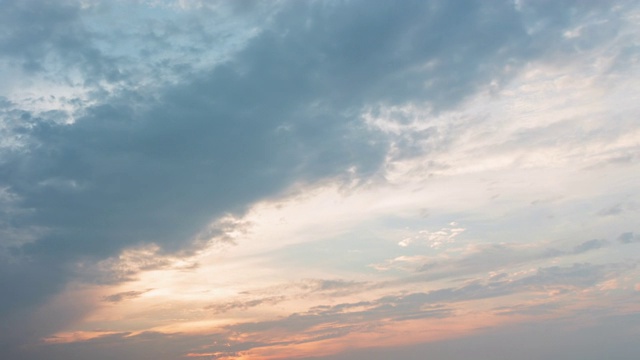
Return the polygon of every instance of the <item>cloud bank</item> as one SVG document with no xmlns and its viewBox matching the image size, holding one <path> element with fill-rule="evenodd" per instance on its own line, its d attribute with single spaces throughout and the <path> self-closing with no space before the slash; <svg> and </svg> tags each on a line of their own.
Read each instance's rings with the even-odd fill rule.
<svg viewBox="0 0 640 360">
<path fill-rule="evenodd" d="M 46 1 L 31 0 L 0 3 L 0 133 L 0 334 L 0 342 L 10 358 L 36 358 L 44 346 L 54 346 L 58 358 L 81 358 L 95 348 L 121 344 L 122 358 L 173 358 L 200 353 L 219 358 L 304 356 L 300 344 L 330 342 L 411 321 L 447 321 L 472 312 L 458 303 L 536 293 L 575 294 L 616 282 L 618 289 L 634 287 L 636 255 L 621 256 L 623 246 L 636 249 L 638 236 L 630 220 L 637 210 L 638 123 L 631 94 L 638 85 L 629 75 L 638 70 L 638 6 L 632 2 L 534 1 L 392 1 L 160 2 Z M 188 300 L 210 314 L 235 314 L 233 321 L 207 328 L 208 334 L 236 344 L 224 351 L 217 345 L 204 346 L 212 337 L 167 330 L 149 318 L 130 328 L 103 321 L 81 326 L 99 308 L 112 308 L 169 295 L 172 284 L 127 286 L 156 272 L 196 276 L 213 266 L 212 249 L 236 248 L 238 263 L 223 261 L 226 266 L 259 274 L 300 273 L 301 278 L 265 275 L 262 286 L 231 287 L 227 296 Z M 281 241 L 258 215 L 261 204 L 306 202 L 304 194 L 335 187 L 355 203 L 332 207 L 352 222 L 327 216 L 316 228 L 327 236 L 292 231 Z M 90 293 L 79 308 L 51 316 L 67 296 Z M 80 340 L 54 345 L 41 345 L 75 325 Z M 258 312 L 295 301 L 295 308 L 275 319 Z M 532 304 L 511 304 L 502 311 L 563 307 L 531 300 Z M 140 345 L 165 341 L 180 344 L 163 355 Z M 317 221 L 309 211 L 300 228 Z M 305 339 L 292 337 L 292 331 L 304 332 Z M 255 289 L 272 289 L 256 297 Z"/>
</svg>

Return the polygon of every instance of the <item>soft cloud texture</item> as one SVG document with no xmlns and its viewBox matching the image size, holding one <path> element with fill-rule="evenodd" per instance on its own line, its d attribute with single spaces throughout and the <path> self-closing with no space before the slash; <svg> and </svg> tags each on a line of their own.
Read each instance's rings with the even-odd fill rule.
<svg viewBox="0 0 640 360">
<path fill-rule="evenodd" d="M 604 326 L 622 316 L 637 315 L 638 237 L 634 221 L 640 201 L 638 155 L 640 135 L 636 104 L 640 8 L 634 2 L 460 1 L 283 1 L 262 3 L 250 1 L 30 1 L 0 2 L 0 265 L 0 343 L 7 358 L 91 358 L 174 359 L 189 355 L 224 359 L 332 356 L 351 347 L 411 346 L 394 350 L 409 359 L 425 346 L 441 352 L 443 344 L 415 345 L 431 341 L 469 341 L 458 357 L 468 356 L 485 337 L 531 335 L 522 323 L 547 321 L 559 333 L 565 316 L 582 316 L 611 302 L 620 308 L 600 315 Z M 553 344 L 536 354 L 589 342 L 595 327 L 576 321 L 567 344 Z M 619 359 L 628 359 L 633 324 L 621 320 Z M 530 345 L 545 340 L 532 335 Z"/>
</svg>

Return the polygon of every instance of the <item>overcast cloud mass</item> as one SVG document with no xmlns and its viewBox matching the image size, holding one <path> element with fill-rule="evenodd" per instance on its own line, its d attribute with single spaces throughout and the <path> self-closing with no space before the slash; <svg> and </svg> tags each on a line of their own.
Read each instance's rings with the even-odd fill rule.
<svg viewBox="0 0 640 360">
<path fill-rule="evenodd" d="M 632 360 L 640 353 L 640 117 L 640 4 L 636 1 L 456 0 L 376 1 L 0 0 L 0 359 L 392 359 L 501 359 Z"/>
</svg>

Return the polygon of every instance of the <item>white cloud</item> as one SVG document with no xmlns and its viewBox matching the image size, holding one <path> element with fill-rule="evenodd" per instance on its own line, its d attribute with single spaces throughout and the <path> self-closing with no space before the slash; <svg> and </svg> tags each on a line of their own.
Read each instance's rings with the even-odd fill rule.
<svg viewBox="0 0 640 360">
<path fill-rule="evenodd" d="M 0 345 L 18 352 L 37 335 L 51 342 L 76 342 L 55 347 L 58 358 L 82 357 L 105 343 L 118 354 L 94 353 L 93 357 L 175 358 L 192 352 L 232 357 L 302 356 L 310 350 L 341 351 L 343 346 L 395 345 L 465 334 L 478 328 L 503 325 L 530 315 L 567 316 L 603 304 L 632 302 L 637 282 L 637 257 L 627 250 L 636 247 L 640 136 L 636 102 L 639 37 L 636 4 L 541 3 L 530 1 L 460 4 L 444 1 L 404 4 L 380 2 L 148 2 L 42 3 L 28 2 L 0 4 L 0 62 L 12 71 L 0 88 L 0 179 L 0 284 L 8 296 L 0 298 Z M 29 333 L 38 322 L 52 325 Z M 82 305 L 81 314 L 68 312 L 76 304 Z M 277 339 L 264 329 L 278 328 Z"/>
</svg>

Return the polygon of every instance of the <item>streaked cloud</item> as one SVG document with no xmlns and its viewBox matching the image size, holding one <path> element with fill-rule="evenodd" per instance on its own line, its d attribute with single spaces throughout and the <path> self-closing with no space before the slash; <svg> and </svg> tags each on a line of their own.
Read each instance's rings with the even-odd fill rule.
<svg viewBox="0 0 640 360">
<path fill-rule="evenodd" d="M 541 359 L 554 352 L 568 359 L 587 359 L 605 352 L 623 360 L 636 352 L 639 271 L 637 215 L 640 198 L 638 91 L 640 7 L 634 2 L 534 1 L 343 1 L 81 1 L 11 0 L 0 3 L 0 288 L 0 357 L 26 359 L 175 359 L 184 357 L 225 359 L 344 358 L 419 358 L 427 349 L 444 358 L 513 358 L 514 348 L 491 352 L 498 339 L 520 344 Z M 550 344 L 538 329 L 567 336 Z M 593 350 L 596 333 L 611 344 Z"/>
</svg>

